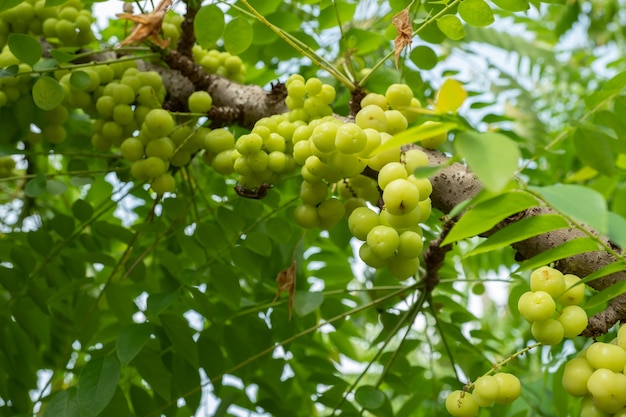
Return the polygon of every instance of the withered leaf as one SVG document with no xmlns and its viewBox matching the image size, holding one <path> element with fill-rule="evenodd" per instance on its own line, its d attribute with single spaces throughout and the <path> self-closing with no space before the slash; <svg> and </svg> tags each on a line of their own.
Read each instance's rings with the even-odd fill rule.
<svg viewBox="0 0 626 417">
<path fill-rule="evenodd" d="M 172 4 L 172 0 L 162 0 L 159 4 L 151 13 L 134 15 L 130 13 L 122 13 L 116 15 L 121 19 L 133 21 L 135 25 L 129 36 L 120 43 L 121 46 L 144 42 L 145 40 L 150 39 L 156 44 L 162 48 L 168 47 L 170 39 L 161 39 L 159 35 L 165 14 Z"/>
<path fill-rule="evenodd" d="M 400 55 L 405 47 L 411 45 L 413 32 L 409 14 L 410 5 L 397 14 L 392 19 L 392 24 L 396 27 L 397 35 L 394 41 L 395 65 L 398 69 L 398 62 Z"/>
<path fill-rule="evenodd" d="M 293 303 L 295 294 L 296 278 L 296 262 L 293 258 L 291 265 L 287 268 L 283 270 L 278 273 L 276 278 L 277 286 L 277 291 L 273 303 L 277 300 L 282 292 L 289 292 L 289 305 L 288 309 L 289 313 L 289 320 L 291 320 L 292 313 L 293 309 Z"/>
</svg>

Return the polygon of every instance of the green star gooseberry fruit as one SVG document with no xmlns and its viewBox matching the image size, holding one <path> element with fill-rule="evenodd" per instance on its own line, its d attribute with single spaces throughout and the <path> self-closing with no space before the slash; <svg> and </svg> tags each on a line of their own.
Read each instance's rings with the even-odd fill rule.
<svg viewBox="0 0 626 417">
<path fill-rule="evenodd" d="M 584 287 L 580 282 L 580 278 L 571 274 L 563 275 L 560 271 L 548 266 L 543 266 L 531 272 L 530 279 L 530 286 L 531 290 L 523 294 L 518 301 L 518 309 L 520 313 L 528 322 L 532 323 L 531 332 L 536 340 L 546 345 L 554 345 L 560 343 L 564 337 L 572 338 L 582 333 L 589 323 L 586 311 L 578 305 L 584 300 Z"/>
<path fill-rule="evenodd" d="M 461 390 L 455 390 L 446 398 L 446 409 L 453 417 L 472 417 L 477 415 L 479 407 L 472 394 Z"/>
</svg>

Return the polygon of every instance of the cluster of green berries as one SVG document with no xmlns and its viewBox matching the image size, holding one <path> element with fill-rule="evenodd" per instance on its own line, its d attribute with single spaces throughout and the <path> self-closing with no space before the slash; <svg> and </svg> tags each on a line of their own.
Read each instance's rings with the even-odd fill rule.
<svg viewBox="0 0 626 417">
<path fill-rule="evenodd" d="M 492 406 L 494 404 L 509 404 L 516 400 L 521 394 L 521 384 L 518 378 L 514 374 L 498 372 L 492 375 L 488 374 L 480 377 L 472 384 L 469 385 L 467 390 L 456 390 L 449 394 L 445 403 L 447 411 L 454 417 L 473 417 L 477 415 L 480 408 Z M 474 391 L 469 392 L 470 388 Z"/>
<path fill-rule="evenodd" d="M 531 330 L 533 337 L 539 342 L 546 345 L 554 345 L 560 343 L 564 338 L 573 338 L 580 334 L 586 327 L 588 323 L 588 318 L 584 309 L 580 306 L 584 299 L 584 286 L 580 282 L 580 278 L 575 275 L 569 274 L 563 275 L 560 271 L 548 266 L 544 266 L 532 271 L 530 278 L 530 286 L 531 290 L 523 294 L 518 301 L 518 309 L 520 313 L 528 322 L 532 323 Z"/>
<path fill-rule="evenodd" d="M 246 74 L 246 67 L 240 57 L 223 51 L 219 51 L 215 49 L 207 50 L 198 45 L 194 45 L 192 49 L 192 54 L 194 61 L 198 64 L 209 74 L 216 74 L 239 83 L 244 83 Z"/>
<path fill-rule="evenodd" d="M 44 36 L 48 42 L 53 43 L 57 42 L 63 46 L 80 46 L 88 44 L 95 39 L 91 28 L 94 19 L 90 10 L 84 8 L 84 3 L 78 0 L 70 0 L 58 6 L 46 6 L 46 0 L 26 0 L 13 7 L 0 13 L 0 46 L 5 46 L 9 33 L 22 33 L 37 36 Z"/>
<path fill-rule="evenodd" d="M 160 75 L 152 71 L 141 71 L 131 66 L 123 71 L 118 78 L 113 70 L 107 73 L 105 80 L 101 77 L 99 78 L 104 87 L 93 90 L 72 91 L 68 94 L 70 102 L 76 103 L 73 98 L 80 94 L 84 99 L 86 106 L 80 107 L 97 118 L 93 126 L 92 144 L 97 150 L 105 151 L 112 146 L 120 146 L 125 139 L 132 136 L 142 125 L 148 113 L 154 109 L 160 109 L 165 97 L 165 89 Z M 102 73 L 107 66 L 95 66 L 91 74 Z M 64 78 L 60 78 L 63 86 Z"/>
<path fill-rule="evenodd" d="M 619 329 L 616 338 L 609 343 L 601 342 L 595 342 L 582 351 L 574 358 L 570 360 L 565 364 L 562 381 L 562 385 L 567 393 L 575 397 L 582 397 L 580 417 L 626 417 L 626 328 L 622 325 Z"/>
<path fill-rule="evenodd" d="M 31 80 L 30 73 L 33 69 L 30 65 L 21 62 L 14 56 L 5 44 L 0 53 L 0 68 L 6 68 L 14 65 L 18 65 L 18 72 L 15 76 L 0 78 L 0 107 L 6 106 L 10 106 L 18 101 L 21 97 L 29 94 L 31 87 Z"/>
</svg>

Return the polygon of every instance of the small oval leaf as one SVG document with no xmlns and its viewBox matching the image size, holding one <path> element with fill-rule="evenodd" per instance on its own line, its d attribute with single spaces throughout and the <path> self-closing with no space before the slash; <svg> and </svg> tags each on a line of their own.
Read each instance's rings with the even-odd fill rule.
<svg viewBox="0 0 626 417">
<path fill-rule="evenodd" d="M 436 21 L 438 28 L 449 38 L 453 40 L 460 40 L 464 38 L 466 33 L 463 24 L 457 16 L 449 14 L 441 17 Z"/>
<path fill-rule="evenodd" d="M 438 59 L 437 55 L 433 49 L 425 45 L 421 45 L 414 48 L 411 52 L 409 56 L 412 62 L 419 68 L 425 70 L 429 70 L 433 68 L 437 65 Z"/>
<path fill-rule="evenodd" d="M 84 71 L 73 71 L 70 76 L 70 83 L 71 87 L 77 90 L 83 90 L 90 86 L 91 82 L 90 76 Z"/>
<path fill-rule="evenodd" d="M 194 30 L 197 42 L 201 46 L 206 49 L 210 49 L 214 47 L 217 40 L 221 37 L 224 30 L 224 14 L 220 8 L 216 5 L 212 4 L 207 6 L 201 7 L 194 20 Z"/>
<path fill-rule="evenodd" d="M 33 37 L 19 33 L 11 33 L 8 38 L 7 44 L 12 54 L 21 61 L 33 67 L 41 57 L 43 52 L 43 49 L 40 43 Z"/>
<path fill-rule="evenodd" d="M 227 51 L 233 55 L 237 55 L 243 52 L 251 45 L 253 37 L 253 29 L 249 22 L 245 19 L 240 17 L 236 17 L 227 24 L 224 31 L 224 46 Z"/>
<path fill-rule="evenodd" d="M 64 96 L 64 90 L 56 79 L 42 75 L 35 83 L 32 90 L 33 100 L 37 107 L 47 111 L 55 108 L 62 103 Z"/>
<path fill-rule="evenodd" d="M 363 407 L 368 410 L 376 410 L 382 407 L 385 402 L 385 394 L 380 390 L 373 386 L 366 385 L 358 388 L 355 393 L 355 400 Z"/>
<path fill-rule="evenodd" d="M 494 22 L 494 18 L 493 13 L 489 5 L 483 0 L 465 0 L 458 6 L 458 13 L 465 22 L 470 25 L 480 27 L 488 26 Z"/>
<path fill-rule="evenodd" d="M 51 194 L 54 195 L 58 195 L 62 194 L 67 190 L 67 186 L 66 184 L 62 182 L 57 180 L 52 179 L 46 181 L 46 191 Z"/>
</svg>

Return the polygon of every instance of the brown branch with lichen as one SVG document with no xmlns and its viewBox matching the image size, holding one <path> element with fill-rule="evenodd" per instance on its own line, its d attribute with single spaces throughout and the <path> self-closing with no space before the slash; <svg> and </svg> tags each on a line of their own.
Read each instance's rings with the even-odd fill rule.
<svg viewBox="0 0 626 417">
<path fill-rule="evenodd" d="M 424 254 L 425 273 L 421 280 L 425 282 L 425 290 L 430 293 L 438 284 L 440 280 L 439 276 L 439 272 L 445 261 L 446 254 L 453 248 L 453 244 L 441 245 L 444 240 L 454 225 L 454 221 L 451 219 L 447 219 L 442 226 L 442 230 L 438 237 L 432 241 L 431 241 L 427 250 Z"/>
<path fill-rule="evenodd" d="M 147 64 L 152 69 L 161 73 L 166 88 L 170 95 L 170 99 L 183 103 L 192 92 L 202 90 L 209 92 L 213 98 L 213 102 L 216 107 L 230 108 L 235 112 L 239 112 L 239 117 L 235 122 L 244 127 L 251 128 L 257 120 L 270 115 L 284 112 L 288 110 L 284 102 L 286 95 L 286 90 L 282 84 L 278 84 L 268 92 L 255 85 L 243 85 L 217 75 L 208 74 L 197 64 L 193 60 L 177 51 L 168 50 L 163 52 L 163 61 L 168 65 L 170 69 Z M 177 74 L 170 70 L 175 70 Z"/>
<path fill-rule="evenodd" d="M 199 6 L 193 5 L 191 0 L 185 0 L 186 6 L 186 11 L 184 19 L 181 25 L 181 36 L 178 42 L 177 51 L 183 55 L 190 57 L 192 56 L 192 47 L 194 46 L 196 39 L 194 29 L 194 20 L 200 8 Z"/>
</svg>

